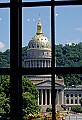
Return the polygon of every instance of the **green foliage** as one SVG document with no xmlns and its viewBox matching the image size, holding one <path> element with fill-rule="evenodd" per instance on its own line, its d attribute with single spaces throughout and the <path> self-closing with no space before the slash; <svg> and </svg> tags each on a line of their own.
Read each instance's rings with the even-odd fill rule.
<svg viewBox="0 0 82 120">
<path fill-rule="evenodd" d="M 61 76 L 64 78 L 64 82 L 66 86 L 70 86 L 75 85 L 76 86 L 77 85 L 81 85 L 82 83 L 82 74 L 63 74 Z"/>
<path fill-rule="evenodd" d="M 40 107 L 38 105 L 38 91 L 31 81 L 27 78 L 22 77 L 22 84 L 23 94 L 22 92 L 23 100 L 23 110 L 22 108 L 23 112 L 23 117 L 24 117 L 30 113 L 34 113 L 39 111 L 40 109 Z M 0 77 L 0 116 L 9 116 L 10 112 L 10 76 L 6 75 L 5 76 L 3 75 L 1 76 Z"/>
<path fill-rule="evenodd" d="M 73 106 L 71 110 L 77 113 L 82 113 L 82 108 L 78 106 L 74 107 Z"/>
<path fill-rule="evenodd" d="M 60 44 L 55 46 L 56 58 L 56 65 L 60 67 L 82 67 L 82 51 L 81 53 L 82 49 L 82 43 L 74 44 L 73 42 L 72 45 L 67 44 L 64 46 Z"/>
<path fill-rule="evenodd" d="M 9 116 L 10 110 L 10 76 L 6 75 L 7 76 L 2 75 L 1 77 L 0 75 L 0 116 Z"/>
<path fill-rule="evenodd" d="M 56 45 L 55 46 L 56 64 L 58 67 L 82 67 L 82 44 L 81 42 L 77 44 L 72 43 L 72 45 L 66 44 L 64 47 L 62 44 Z M 64 82 L 66 86 L 74 85 L 78 85 L 82 84 L 82 75 L 80 74 L 68 74 L 70 75 L 66 74 L 67 75 L 63 74 L 65 75 L 57 75 L 61 78 L 62 77 L 64 78 Z M 0 52 L 0 68 L 9 67 L 10 67 L 10 51 L 9 49 L 4 52 Z M 24 59 L 25 59 L 27 55 L 27 51 L 25 50 L 27 50 L 27 46 L 26 46 L 22 48 L 22 65 L 24 68 Z"/>
<path fill-rule="evenodd" d="M 38 94 L 39 92 L 38 91 L 31 81 L 27 78 L 22 77 L 22 81 L 23 95 L 22 93 L 23 97 L 23 116 L 25 116 L 29 114 L 30 113 L 34 114 L 35 113 L 39 111 L 40 109 L 40 107 L 38 105 Z"/>
<path fill-rule="evenodd" d="M 9 68 L 10 66 L 10 50 L 8 49 L 4 52 L 0 52 L 0 68 L 5 68 L 5 67 Z"/>
</svg>

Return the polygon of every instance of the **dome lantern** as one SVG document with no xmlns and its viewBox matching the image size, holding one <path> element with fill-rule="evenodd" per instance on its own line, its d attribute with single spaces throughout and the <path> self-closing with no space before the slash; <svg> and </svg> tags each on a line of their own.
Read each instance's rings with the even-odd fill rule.
<svg viewBox="0 0 82 120">
<path fill-rule="evenodd" d="M 42 25 L 40 21 L 40 16 L 38 19 L 37 30 L 36 35 L 33 37 L 31 39 L 28 44 L 28 49 L 31 48 L 29 49 L 33 48 L 32 49 L 38 48 L 36 49 L 51 49 L 51 44 L 49 40 L 46 36 L 43 35 L 42 29 Z"/>
<path fill-rule="evenodd" d="M 38 35 L 43 34 L 42 29 L 42 25 L 40 21 L 40 16 L 38 19 L 37 29 L 37 33 L 36 34 Z"/>
</svg>

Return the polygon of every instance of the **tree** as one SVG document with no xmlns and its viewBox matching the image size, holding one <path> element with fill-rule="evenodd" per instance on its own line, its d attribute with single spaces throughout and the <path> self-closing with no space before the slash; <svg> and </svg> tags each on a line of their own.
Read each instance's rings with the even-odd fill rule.
<svg viewBox="0 0 82 120">
<path fill-rule="evenodd" d="M 31 81 L 27 78 L 22 77 L 22 84 L 23 94 L 22 92 L 23 100 L 23 107 L 22 109 L 23 113 L 23 117 L 24 117 L 30 113 L 34 113 L 39 111 L 40 107 L 38 105 L 38 91 L 37 89 Z M 9 116 L 10 112 L 10 76 L 6 75 L 2 75 L 1 77 L 0 75 L 0 116 Z"/>
<path fill-rule="evenodd" d="M 25 116 L 29 114 L 29 113 L 33 113 L 32 114 L 37 112 L 41 109 L 40 108 L 38 105 L 38 93 L 39 93 L 37 89 L 29 79 L 27 78 L 22 77 L 22 81 L 23 95 L 22 93 L 23 99 L 23 116 Z"/>
<path fill-rule="evenodd" d="M 5 76 L 3 75 L 1 76 L 0 77 L 0 116 L 7 116 L 8 117 L 10 113 L 10 76 L 6 75 Z"/>
</svg>

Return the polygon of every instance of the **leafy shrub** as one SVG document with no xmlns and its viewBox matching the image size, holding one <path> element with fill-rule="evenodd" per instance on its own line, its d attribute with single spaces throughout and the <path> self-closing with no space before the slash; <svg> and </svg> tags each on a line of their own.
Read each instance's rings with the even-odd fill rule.
<svg viewBox="0 0 82 120">
<path fill-rule="evenodd" d="M 82 113 L 82 108 L 78 106 L 74 107 L 72 107 L 72 111 L 76 112 L 77 113 Z"/>
</svg>

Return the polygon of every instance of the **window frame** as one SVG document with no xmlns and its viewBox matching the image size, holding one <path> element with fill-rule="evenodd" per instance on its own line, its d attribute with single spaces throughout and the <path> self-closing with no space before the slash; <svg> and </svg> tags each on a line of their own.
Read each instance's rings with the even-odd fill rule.
<svg viewBox="0 0 82 120">
<path fill-rule="evenodd" d="M 75 68 L 63 67 L 55 67 L 55 51 L 54 53 L 55 47 L 55 34 L 54 36 L 55 27 L 54 10 L 55 6 L 68 5 L 82 5 L 82 1 L 55 1 L 53 0 L 44 2 L 22 2 L 22 0 L 10 0 L 10 3 L 0 3 L 0 8 L 10 8 L 10 68 L 0 68 L 0 75 L 10 75 L 10 119 L 15 120 L 21 120 L 22 118 L 22 83 L 22 75 L 27 74 L 31 75 L 35 74 L 51 74 L 52 76 L 52 83 L 51 81 L 52 86 L 51 95 L 53 96 L 52 99 L 52 119 L 56 119 L 54 118 L 55 106 L 55 95 L 54 93 L 55 89 L 55 85 L 54 75 L 57 74 L 75 74 L 75 73 L 79 74 L 80 73 L 81 75 L 82 68 L 74 67 Z M 51 68 L 26 68 L 22 68 L 22 8 L 25 7 L 42 6 L 51 6 L 51 35 L 52 53 L 52 57 Z M 38 72 L 36 72 L 36 69 L 37 69 Z M 13 24 L 14 23 L 16 24 Z"/>
</svg>

